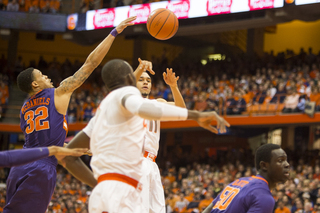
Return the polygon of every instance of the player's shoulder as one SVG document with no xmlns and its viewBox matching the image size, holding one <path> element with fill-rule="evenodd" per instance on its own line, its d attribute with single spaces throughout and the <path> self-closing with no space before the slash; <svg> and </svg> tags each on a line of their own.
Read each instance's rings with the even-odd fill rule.
<svg viewBox="0 0 320 213">
<path fill-rule="evenodd" d="M 168 102 L 164 99 L 162 98 L 158 98 L 156 99 L 152 99 L 155 100 L 159 102 Z"/>
<path fill-rule="evenodd" d="M 258 190 L 266 191 L 270 193 L 269 186 L 268 188 L 268 183 L 262 178 L 254 176 L 250 176 L 252 177 L 247 177 L 239 178 L 231 184 L 241 186 L 246 189 L 247 192 Z"/>
<path fill-rule="evenodd" d="M 139 94 L 139 95 L 141 94 L 137 87 L 133 86 L 125 86 L 123 87 L 122 87 L 118 89 L 111 91 L 110 94 L 118 94 L 116 95 L 123 94 Z"/>
</svg>

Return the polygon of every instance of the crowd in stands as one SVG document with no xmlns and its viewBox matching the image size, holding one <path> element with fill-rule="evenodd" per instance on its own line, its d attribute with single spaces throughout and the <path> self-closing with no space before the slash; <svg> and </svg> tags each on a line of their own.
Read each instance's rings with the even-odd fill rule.
<svg viewBox="0 0 320 213">
<path fill-rule="evenodd" d="M 320 75 L 319 71 L 320 63 L 320 54 L 314 55 L 311 48 L 307 54 L 302 48 L 300 53 L 296 54 L 289 50 L 287 52 L 276 55 L 268 54 L 261 58 L 257 57 L 249 61 L 244 57 L 239 56 L 222 61 L 210 61 L 205 65 L 201 64 L 199 60 L 195 62 L 184 62 L 179 59 L 184 57 L 178 57 L 169 65 L 165 51 L 162 58 L 151 58 L 156 75 L 151 77 L 153 82 L 150 98 L 163 98 L 169 101 L 174 101 L 169 87 L 164 82 L 162 78 L 162 73 L 168 67 L 172 67 L 173 69 L 180 78 L 178 82 L 181 93 L 186 103 L 187 108 L 202 111 L 207 111 L 214 110 L 223 115 L 244 115 L 256 113 L 264 114 L 267 113 L 303 113 L 307 102 L 315 103 L 315 111 L 320 111 Z M 71 99 L 68 112 L 69 122 L 89 121 L 93 116 L 97 107 L 103 98 L 106 96 L 107 92 L 100 77 L 101 69 L 100 65 L 88 79 L 83 86 L 76 90 Z M 82 64 L 79 60 L 72 63 L 67 59 L 63 63 L 59 63 L 56 59 L 50 62 L 45 61 L 41 56 L 38 61 L 31 61 L 29 66 L 37 68 L 52 79 L 56 86 L 65 78 L 71 75 L 81 67 Z M 22 62 L 22 58 L 18 57 L 14 67 L 8 67 L 3 70 L 14 78 L 25 66 Z"/>
<path fill-rule="evenodd" d="M 167 213 L 196 213 L 200 212 L 209 205 L 225 186 L 237 178 L 249 176 L 256 174 L 252 159 L 254 158 L 250 149 L 232 149 L 217 152 L 217 154 L 212 156 L 178 152 L 176 148 L 168 152 L 167 156 L 159 160 L 165 163 L 159 163 L 160 167 L 162 181 L 165 192 Z M 305 151 L 302 156 L 301 150 L 293 152 L 287 150 L 288 158 L 290 165 L 290 178 L 286 183 L 277 185 L 272 194 L 276 202 L 274 213 L 320 213 L 320 167 L 319 150 Z M 74 178 L 63 168 L 58 166 L 57 185 L 50 204 L 48 208 L 48 213 L 88 213 L 88 200 L 92 189 Z M 5 187 L 0 183 L 0 213 L 5 203 Z M 3 170 L 0 170 L 0 182 L 5 181 Z"/>
<path fill-rule="evenodd" d="M 60 10 L 60 0 L 0 0 L 0 10 L 15 11 L 25 12 L 36 13 L 58 13 Z"/>
<path fill-rule="evenodd" d="M 7 108 L 5 107 L 8 105 L 9 95 L 9 83 L 10 83 L 8 75 L 5 74 L 1 68 L 5 67 L 6 65 L 6 60 L 3 54 L 2 57 L 0 59 L 0 121 L 1 121 Z"/>
<path fill-rule="evenodd" d="M 319 72 L 320 60 L 320 54 L 314 55 L 310 49 L 308 54 L 303 51 L 296 55 L 289 51 L 285 54 L 280 54 L 276 56 L 268 55 L 261 59 L 255 59 L 251 61 L 246 61 L 246 59 L 236 58 L 229 61 L 212 61 L 204 65 L 197 62 L 187 62 L 173 61 L 171 66 L 168 63 L 166 57 L 151 60 L 157 73 L 154 77 L 152 75 L 153 85 L 150 98 L 163 98 L 169 101 L 174 101 L 169 87 L 164 82 L 162 78 L 162 73 L 166 67 L 173 67 L 174 70 L 180 78 L 178 82 L 181 93 L 184 98 L 188 109 L 195 109 L 201 111 L 206 111 L 215 110 L 221 114 L 236 115 L 258 113 L 299 113 L 304 112 L 306 102 L 311 102 L 315 103 L 315 111 L 320 111 L 320 76 Z M 87 121 L 93 116 L 96 108 L 107 92 L 102 83 L 98 81 L 94 74 L 90 80 L 96 79 L 94 83 L 85 85 L 73 95 L 69 110 L 70 121 Z M 101 68 L 100 66 L 95 74 L 99 75 Z"/>
</svg>

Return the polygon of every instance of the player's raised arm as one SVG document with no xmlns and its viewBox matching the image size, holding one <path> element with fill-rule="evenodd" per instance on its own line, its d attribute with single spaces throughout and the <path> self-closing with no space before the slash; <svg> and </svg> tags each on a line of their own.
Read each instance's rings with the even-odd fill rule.
<svg viewBox="0 0 320 213">
<path fill-rule="evenodd" d="M 150 120 L 172 121 L 177 120 L 185 120 L 189 119 L 197 121 L 201 127 L 210 131 L 217 134 L 219 129 L 221 134 L 226 132 L 226 126 L 230 127 L 230 124 L 215 112 L 200 112 L 193 110 L 186 110 L 188 109 L 178 107 L 163 103 L 155 102 L 150 100 L 144 99 L 140 96 L 129 94 L 123 97 L 121 103 L 128 111 L 145 119 Z M 214 121 L 218 122 L 217 123 L 217 129 L 210 124 Z"/>
<path fill-rule="evenodd" d="M 139 57 L 138 62 L 139 60 L 139 64 L 138 66 L 134 72 L 135 73 L 133 73 L 136 79 L 136 81 L 138 81 L 143 72 L 148 71 L 150 72 L 150 74 L 154 75 L 155 73 L 152 68 L 152 62 L 145 60 L 141 60 Z"/>
<path fill-rule="evenodd" d="M 63 81 L 63 82 L 55 91 L 55 98 L 60 99 L 56 101 L 57 105 L 57 108 L 60 113 L 65 114 L 70 97 L 73 91 L 80 87 L 89 76 L 100 63 L 108 52 L 117 34 L 121 33 L 127 26 L 133 25 L 132 21 L 136 20 L 136 16 L 127 19 L 123 21 L 113 30 L 111 32 L 90 54 L 87 58 L 85 62 L 79 70 L 72 76 Z"/>
<path fill-rule="evenodd" d="M 172 71 L 172 68 L 167 68 L 165 73 L 164 71 L 163 74 L 163 78 L 167 85 L 170 86 L 173 95 L 174 101 L 175 102 L 167 102 L 167 103 L 184 108 L 186 108 L 186 106 L 183 98 L 178 87 L 177 80 L 178 82 L 179 76 L 175 77 L 175 72 Z M 166 102 L 166 100 L 162 99 L 156 99 L 159 101 Z"/>
</svg>

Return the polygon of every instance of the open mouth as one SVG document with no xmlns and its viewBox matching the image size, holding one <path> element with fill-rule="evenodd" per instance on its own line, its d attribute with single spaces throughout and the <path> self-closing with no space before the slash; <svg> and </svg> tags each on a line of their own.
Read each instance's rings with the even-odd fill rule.
<svg viewBox="0 0 320 213">
<path fill-rule="evenodd" d="M 285 171 L 284 174 L 286 177 L 289 177 L 290 175 L 289 171 Z"/>
</svg>

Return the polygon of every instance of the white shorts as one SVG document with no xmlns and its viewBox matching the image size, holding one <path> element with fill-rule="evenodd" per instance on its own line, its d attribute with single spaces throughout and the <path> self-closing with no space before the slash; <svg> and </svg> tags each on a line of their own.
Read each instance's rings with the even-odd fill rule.
<svg viewBox="0 0 320 213">
<path fill-rule="evenodd" d="M 89 201 L 89 213 L 101 213 L 105 212 L 110 213 L 148 213 L 144 209 L 142 203 L 141 193 L 139 189 L 137 189 L 130 185 L 119 181 L 110 180 L 106 180 L 98 184 L 93 190 L 90 196 Z"/>
<path fill-rule="evenodd" d="M 143 205 L 146 211 L 150 213 L 165 213 L 165 200 L 163 187 L 161 182 L 161 178 L 158 166 L 156 163 L 146 158 L 144 158 L 142 164 L 142 177 L 140 180 L 143 186 L 141 194 L 142 195 Z"/>
</svg>

